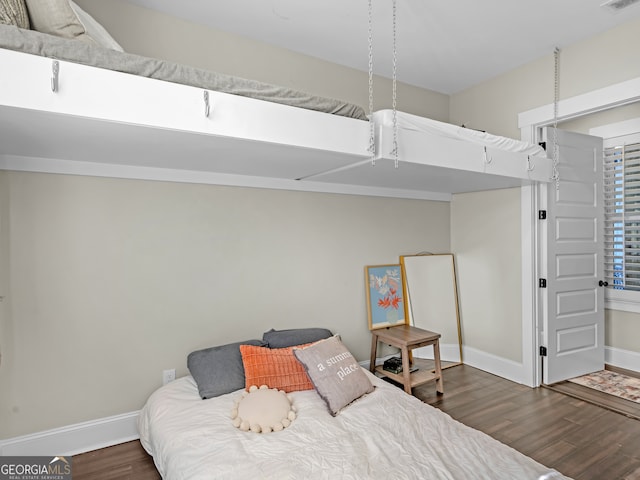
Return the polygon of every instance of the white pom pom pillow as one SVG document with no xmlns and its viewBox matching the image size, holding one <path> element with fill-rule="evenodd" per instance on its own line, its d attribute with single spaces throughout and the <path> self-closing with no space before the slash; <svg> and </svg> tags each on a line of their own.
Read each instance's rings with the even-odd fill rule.
<svg viewBox="0 0 640 480">
<path fill-rule="evenodd" d="M 243 392 L 242 397 L 236 402 L 231 414 L 233 425 L 243 431 L 250 431 L 256 433 L 268 433 L 276 431 L 280 431 L 289 426 L 296 417 L 296 413 L 289 396 L 283 390 L 271 389 L 264 385 L 259 388 L 255 385 L 250 387 L 249 392 Z"/>
</svg>

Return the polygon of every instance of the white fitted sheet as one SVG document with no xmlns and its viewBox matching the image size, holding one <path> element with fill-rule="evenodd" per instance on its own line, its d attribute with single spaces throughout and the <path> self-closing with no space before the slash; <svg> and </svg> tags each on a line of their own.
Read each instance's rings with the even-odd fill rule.
<svg viewBox="0 0 640 480">
<path fill-rule="evenodd" d="M 235 399 L 242 395 L 240 391 L 207 400 L 200 400 L 195 382 L 189 375 L 162 387 L 150 396 L 139 417 L 139 429 L 142 445 L 154 458 L 155 463 L 163 478 L 172 480 L 223 479 L 420 479 L 556 479 L 567 478 L 485 434 L 453 420 L 450 416 L 391 385 L 371 375 L 376 389 L 345 408 L 335 418 L 330 415 L 323 401 L 314 390 L 291 393 L 299 417 L 284 431 L 263 434 L 244 432 L 232 426 L 230 413 Z"/>
</svg>

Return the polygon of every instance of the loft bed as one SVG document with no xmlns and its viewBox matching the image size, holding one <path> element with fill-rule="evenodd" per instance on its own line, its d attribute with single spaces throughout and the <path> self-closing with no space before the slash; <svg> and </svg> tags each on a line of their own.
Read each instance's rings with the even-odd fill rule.
<svg viewBox="0 0 640 480">
<path fill-rule="evenodd" d="M 261 83 L 122 52 L 9 25 L 0 26 L 0 169 L 148 179 L 445 200 L 455 193 L 513 187 L 551 180 L 551 162 L 542 148 L 509 139 L 397 112 L 398 168 L 394 168 L 392 111 L 374 112 L 375 154 L 369 152 L 370 125 L 364 111 L 358 106 Z"/>
</svg>

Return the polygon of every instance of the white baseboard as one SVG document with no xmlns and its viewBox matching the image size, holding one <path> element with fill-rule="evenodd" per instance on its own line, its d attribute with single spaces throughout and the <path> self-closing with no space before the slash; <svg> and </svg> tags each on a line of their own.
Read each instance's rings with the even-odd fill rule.
<svg viewBox="0 0 640 480">
<path fill-rule="evenodd" d="M 139 411 L 128 413 L 86 422 L 76 424 L 14 438 L 0 440 L 0 456 L 70 456 L 138 439 L 137 420 Z"/>
<path fill-rule="evenodd" d="M 467 346 L 463 346 L 463 363 L 514 382 L 530 386 L 526 380 L 526 372 L 523 364 L 487 353 Z M 459 362 L 459 348 L 457 344 L 455 345 L 445 345 L 441 346 L 441 360 Z M 417 358 L 433 359 L 433 350 L 431 346 L 412 350 Z M 364 361 L 359 363 L 364 369 L 369 369 L 370 361 Z M 377 359 L 377 364 L 380 364 L 389 357 L 397 355 L 389 355 L 386 357 Z"/>
<path fill-rule="evenodd" d="M 463 346 L 463 363 L 514 382 L 527 385 L 525 368 L 523 364 L 485 352 L 476 349 L 468 346 Z"/>
<path fill-rule="evenodd" d="M 463 355 L 464 363 L 487 372 L 518 383 L 531 386 L 526 380 L 527 376 L 523 364 L 487 353 L 467 346 L 463 346 Z M 612 347 L 605 347 L 605 363 L 617 367 L 640 372 L 640 353 L 619 349 Z"/>
<path fill-rule="evenodd" d="M 523 364 L 522 364 L 481 351 L 467 346 L 463 346 L 463 355 L 464 363 L 487 372 L 518 383 L 534 387 L 526 380 L 527 376 Z M 605 363 L 617 367 L 640 372 L 640 353 L 619 349 L 612 347 L 605 347 Z"/>
<path fill-rule="evenodd" d="M 525 369 L 523 364 L 472 348 L 468 346 L 463 346 L 463 363 L 484 371 L 521 384 L 533 387 L 527 380 Z M 612 347 L 605 347 L 605 363 L 612 366 L 640 372 L 640 353 L 620 349 Z M 426 346 L 423 353 L 421 348 L 413 350 L 419 358 L 433 358 L 432 349 Z M 369 361 L 364 362 L 360 362 L 363 368 L 369 369 Z M 450 346 L 449 353 L 454 353 L 458 346 Z M 390 355 L 384 358 L 379 358 L 377 363 L 381 363 L 387 358 L 394 355 Z M 441 354 L 444 360 L 446 359 L 444 353 L 445 350 L 441 348 Z"/>
<path fill-rule="evenodd" d="M 460 349 L 458 344 L 441 344 L 439 347 L 440 351 L 441 361 L 452 362 L 460 363 Z M 417 348 L 412 350 L 415 357 L 425 359 L 434 359 L 433 349 L 430 345 L 425 347 Z"/>
<path fill-rule="evenodd" d="M 460 350 L 458 344 L 442 344 L 440 348 L 441 361 L 456 362 L 460 362 Z M 426 347 L 418 348 L 412 350 L 414 356 L 418 358 L 427 359 L 433 359 L 433 349 L 430 345 Z M 389 358 L 400 355 L 399 351 L 398 353 L 390 354 L 383 357 L 377 357 L 376 365 L 380 365 Z M 359 363 L 362 367 L 369 370 L 370 361 L 360 361 Z"/>
<path fill-rule="evenodd" d="M 609 347 L 605 346 L 605 363 L 609 365 L 617 367 L 640 372 L 640 353 L 620 349 L 613 347 Z"/>
</svg>

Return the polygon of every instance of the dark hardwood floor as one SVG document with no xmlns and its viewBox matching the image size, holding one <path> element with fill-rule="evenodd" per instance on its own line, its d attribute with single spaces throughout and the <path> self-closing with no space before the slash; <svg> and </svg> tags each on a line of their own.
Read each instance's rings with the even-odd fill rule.
<svg viewBox="0 0 640 480">
<path fill-rule="evenodd" d="M 611 395 L 604 394 L 593 389 L 567 381 L 563 381 L 546 387 L 551 389 L 600 406 L 636 419 L 640 421 L 640 403 L 635 402 Z M 632 377 L 640 378 L 640 373 L 606 365 L 606 369 Z"/>
<path fill-rule="evenodd" d="M 545 388 L 531 389 L 465 365 L 444 369 L 445 395 L 437 396 L 432 382 L 414 389 L 414 394 L 427 403 L 446 412 L 454 418 L 493 437 L 544 464 L 576 480 L 640 480 L 640 421 L 564 394 Z M 160 478 L 150 457 L 143 450 L 139 442 L 135 441 L 80 455 L 73 457 L 73 480 L 94 480 L 121 479 L 154 480 Z"/>
<path fill-rule="evenodd" d="M 138 441 L 133 441 L 73 456 L 72 469 L 73 480 L 157 480 L 162 478 L 156 469 L 152 458 L 146 452 Z"/>
<path fill-rule="evenodd" d="M 576 480 L 627 480 L 640 479 L 640 421 L 567 395 L 545 388 L 534 389 L 508 381 L 485 372 L 464 365 L 445 370 L 445 395 L 438 397 L 433 387 L 427 384 L 414 390 L 416 397 L 446 412 L 459 421 L 484 432 L 540 462 Z"/>
</svg>

